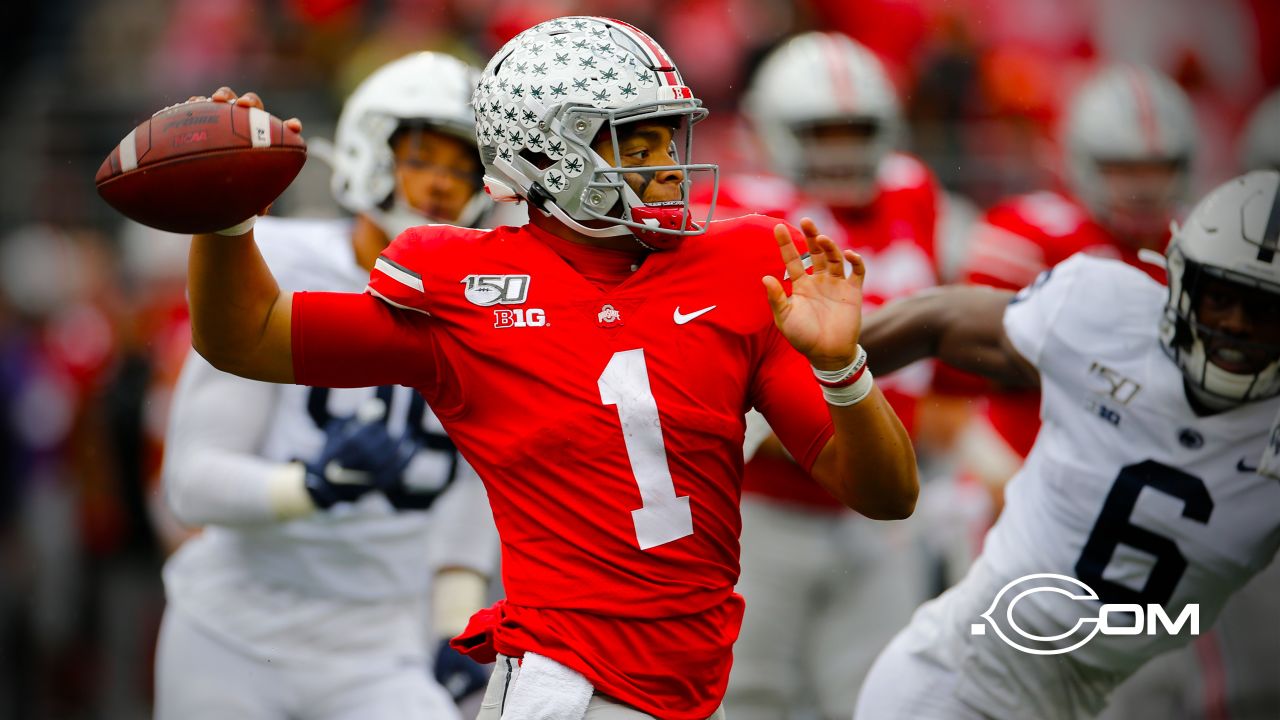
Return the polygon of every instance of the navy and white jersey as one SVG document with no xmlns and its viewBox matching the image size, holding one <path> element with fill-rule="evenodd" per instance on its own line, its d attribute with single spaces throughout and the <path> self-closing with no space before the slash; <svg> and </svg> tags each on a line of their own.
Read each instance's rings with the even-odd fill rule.
<svg viewBox="0 0 1280 720">
<path fill-rule="evenodd" d="M 361 650 L 421 654 L 427 593 L 434 568 L 449 564 L 491 573 L 497 556 L 496 536 L 482 486 L 450 442 L 437 419 L 418 394 L 404 387 L 333 389 L 256 382 L 219 372 L 193 352 L 185 365 L 174 398 L 164 472 L 168 497 L 182 519 L 207 525 L 201 535 L 185 544 L 164 569 L 170 603 L 223 637 L 262 652 L 281 654 Z M 387 422 L 394 438 L 407 430 L 421 445 L 406 471 L 406 482 L 428 489 L 459 480 L 430 512 L 396 511 L 380 493 L 372 491 L 359 500 L 286 522 L 275 521 L 267 493 L 269 475 L 293 460 L 312 461 L 325 445 L 325 426 L 334 418 L 353 415 L 362 402 L 377 395 L 387 403 Z M 357 265 L 352 249 L 350 222 L 261 218 L 254 230 L 260 249 L 283 290 L 361 291 L 369 273 Z M 441 535 L 436 517 L 443 511 L 470 517 L 467 522 L 446 521 L 448 537 Z"/>
<path fill-rule="evenodd" d="M 1169 619 L 1178 619 L 1188 604 L 1198 604 L 1201 630 L 1212 624 L 1228 597 L 1273 559 L 1280 544 L 1280 481 L 1256 472 L 1280 398 L 1251 403 L 1209 416 L 1196 415 L 1188 401 L 1181 372 L 1164 351 L 1157 334 L 1167 290 L 1139 270 L 1114 261 L 1077 254 L 1019 293 L 1004 314 L 1005 331 L 1017 350 L 1040 370 L 1043 425 L 1023 468 L 1007 486 L 1005 509 L 986 539 L 980 559 L 960 584 L 919 611 L 906 633 L 912 653 L 956 668 L 960 679 L 955 691 L 966 703 L 996 717 L 1091 717 L 1102 708 L 1107 693 L 1148 659 L 1192 640 L 1188 631 L 1120 636 L 1100 633 L 1076 649 L 1059 655 L 1029 655 L 1006 644 L 996 633 L 975 634 L 973 629 L 1006 584 L 1033 573 L 1053 573 L 1078 579 L 1098 594 L 1098 600 L 1072 600 L 1054 592 L 1036 592 L 1020 597 L 1015 616 L 1018 626 L 1031 635 L 1068 637 L 1082 618 L 1096 618 L 1101 604 L 1161 605 Z"/>
</svg>

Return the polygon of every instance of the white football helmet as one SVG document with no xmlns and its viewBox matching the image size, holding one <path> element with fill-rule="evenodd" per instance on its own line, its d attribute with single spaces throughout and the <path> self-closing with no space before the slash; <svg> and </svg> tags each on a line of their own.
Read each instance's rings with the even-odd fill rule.
<svg viewBox="0 0 1280 720">
<path fill-rule="evenodd" d="M 470 100 L 478 73 L 477 69 L 452 56 L 430 52 L 417 52 L 383 65 L 362 82 L 346 101 L 338 121 L 333 158 L 332 192 L 342 206 L 352 212 L 368 215 L 392 238 L 410 226 L 423 224 L 424 220 L 464 225 L 474 225 L 489 203 L 479 187 L 460 217 L 455 219 L 427 218 L 396 197 L 395 161 L 390 141 L 397 128 L 417 125 L 455 136 L 472 145 L 476 144 L 475 123 Z"/>
<path fill-rule="evenodd" d="M 1073 96 L 1066 118 L 1067 179 L 1076 197 L 1082 201 L 1096 219 L 1117 229 L 1116 208 L 1126 199 L 1109 192 L 1099 165 L 1109 161 L 1171 161 L 1177 164 L 1177 177 L 1160 200 L 1165 216 L 1149 223 L 1161 232 L 1173 218 L 1177 208 L 1186 201 L 1190 186 L 1190 167 L 1196 148 L 1196 132 L 1193 111 L 1186 95 L 1172 80 L 1148 68 L 1114 64 L 1097 73 Z"/>
<path fill-rule="evenodd" d="M 490 60 L 480 79 L 473 100 L 487 192 L 498 201 L 524 200 L 577 232 L 592 237 L 635 236 L 640 243 L 655 250 L 673 247 L 685 236 L 705 233 L 705 224 L 693 223 L 687 203 L 692 171 L 707 171 L 718 184 L 718 168 L 713 164 L 691 164 L 692 126 L 708 114 L 686 85 L 668 54 L 645 33 L 621 21 L 597 17 L 563 17 L 542 23 L 515 36 Z M 644 168 L 645 174 L 674 169 L 683 172 L 682 200 L 647 206 L 618 171 L 591 148 L 599 132 L 608 131 L 612 137 L 615 158 L 619 157 L 617 128 L 620 124 L 665 118 L 678 122 L 677 165 Z"/>
<path fill-rule="evenodd" d="M 1214 331 L 1196 320 L 1197 301 L 1205 278 L 1216 278 L 1256 288 L 1280 298 L 1280 171 L 1254 171 L 1223 184 L 1199 202 L 1182 226 L 1173 226 L 1173 237 L 1166 251 L 1169 291 L 1161 327 L 1161 340 L 1169 356 L 1177 363 L 1199 398 L 1212 407 L 1223 408 L 1280 394 L 1280 346 L 1262 348 L 1274 359 L 1260 371 L 1252 374 L 1231 373 L 1209 361 L 1207 343 Z"/>
<path fill-rule="evenodd" d="M 770 53 L 755 74 L 745 96 L 744 109 L 763 142 L 774 170 L 804 188 L 810 195 L 834 205 L 863 205 L 873 199 L 878 191 L 875 179 L 881 163 L 901 139 L 902 123 L 897 93 L 880 61 L 871 51 L 841 33 L 808 32 L 792 38 Z M 837 144 L 813 142 L 809 132 L 822 125 L 865 124 L 869 133 L 867 144 L 842 150 Z"/>
<path fill-rule="evenodd" d="M 1280 88 L 1269 94 L 1254 110 L 1251 114 L 1242 137 L 1241 160 L 1243 167 L 1248 170 L 1267 169 L 1280 169 Z"/>
</svg>

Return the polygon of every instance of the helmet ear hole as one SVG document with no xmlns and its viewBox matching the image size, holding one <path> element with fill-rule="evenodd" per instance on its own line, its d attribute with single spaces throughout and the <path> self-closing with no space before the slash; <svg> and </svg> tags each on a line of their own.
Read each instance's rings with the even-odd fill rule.
<svg viewBox="0 0 1280 720">
<path fill-rule="evenodd" d="M 527 150 L 520 151 L 519 156 L 540 170 L 545 170 L 555 163 L 556 161 L 544 153 Z"/>
</svg>

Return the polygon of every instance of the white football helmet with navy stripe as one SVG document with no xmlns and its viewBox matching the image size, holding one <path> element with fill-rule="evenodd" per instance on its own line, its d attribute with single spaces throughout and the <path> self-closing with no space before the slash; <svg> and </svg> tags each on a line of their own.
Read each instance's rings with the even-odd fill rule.
<svg viewBox="0 0 1280 720">
<path fill-rule="evenodd" d="M 1269 307 L 1280 306 L 1280 172 L 1262 169 L 1226 182 L 1200 201 L 1182 226 L 1176 227 L 1166 253 L 1169 291 L 1160 337 L 1168 354 L 1175 360 L 1194 389 L 1208 405 L 1221 407 L 1280 395 L 1280 344 L 1258 347 L 1271 359 L 1268 365 L 1253 373 L 1229 372 L 1211 361 L 1210 336 L 1215 332 L 1198 321 L 1196 314 L 1197 302 L 1207 279 L 1218 279 L 1255 289 L 1272 298 Z M 1248 308 L 1254 322 L 1280 323 L 1280 315 L 1268 315 L 1265 309 Z M 1232 345 L 1244 343 L 1237 338 Z"/>
<path fill-rule="evenodd" d="M 692 126 L 708 114 L 682 79 L 671 58 L 651 37 L 625 22 L 599 17 L 563 17 L 542 23 L 515 36 L 490 60 L 480 79 L 473 99 L 486 188 L 495 201 L 525 200 L 579 233 L 595 238 L 634 234 L 643 244 L 657 249 L 672 246 L 685 236 L 705 231 L 691 221 L 687 204 L 692 171 L 706 171 L 717 177 L 715 164 L 691 164 Z M 601 131 L 611 133 L 616 158 L 619 124 L 669 117 L 678 124 L 683 147 L 676 145 L 677 165 L 644 168 L 647 173 L 676 169 L 684 173 L 683 200 L 664 206 L 646 205 L 616 170 L 591 148 Z"/>
</svg>

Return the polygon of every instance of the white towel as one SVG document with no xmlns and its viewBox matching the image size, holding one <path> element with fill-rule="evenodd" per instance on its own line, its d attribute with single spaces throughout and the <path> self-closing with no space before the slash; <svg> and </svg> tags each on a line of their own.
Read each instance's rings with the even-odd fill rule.
<svg viewBox="0 0 1280 720">
<path fill-rule="evenodd" d="M 501 716 L 502 720 L 583 720 L 594 688 L 584 676 L 554 660 L 531 652 L 526 652 Z"/>
</svg>

